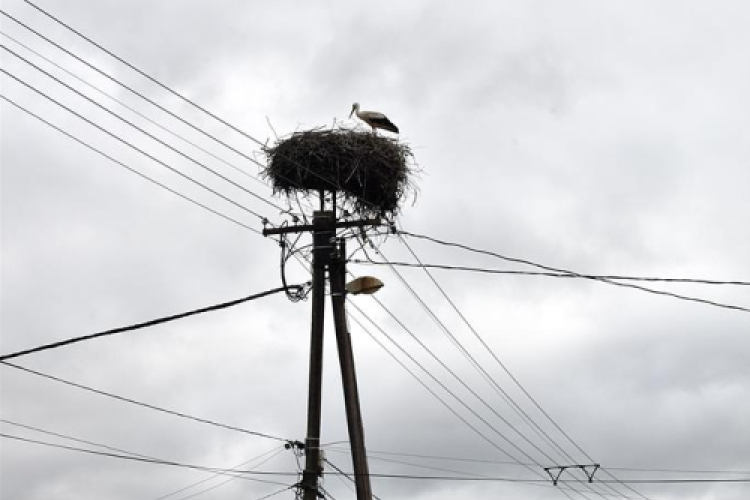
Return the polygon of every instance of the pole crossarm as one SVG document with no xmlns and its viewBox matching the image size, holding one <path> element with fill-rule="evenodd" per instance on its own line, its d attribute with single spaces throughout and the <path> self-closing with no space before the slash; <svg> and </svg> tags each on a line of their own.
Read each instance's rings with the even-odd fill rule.
<svg viewBox="0 0 750 500">
<path fill-rule="evenodd" d="M 304 224 L 274 228 L 264 228 L 262 232 L 264 236 L 284 234 L 304 232 L 317 230 L 315 224 Z M 337 222 L 331 227 L 335 229 L 357 227 L 364 227 L 371 226 L 375 227 L 383 225 L 382 219 L 378 218 L 373 219 L 364 219 L 362 220 Z"/>
<path fill-rule="evenodd" d="M 549 475 L 553 482 L 553 486 L 557 486 L 561 475 L 566 469 L 581 469 L 587 477 L 589 483 L 593 483 L 593 479 L 596 472 L 600 467 L 600 464 L 577 464 L 573 465 L 569 465 L 546 467 L 544 469 Z"/>
</svg>

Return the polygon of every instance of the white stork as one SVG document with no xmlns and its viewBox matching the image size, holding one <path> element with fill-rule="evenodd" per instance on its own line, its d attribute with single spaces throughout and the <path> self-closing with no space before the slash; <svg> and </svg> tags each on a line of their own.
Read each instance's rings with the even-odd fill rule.
<svg viewBox="0 0 750 500">
<path fill-rule="evenodd" d="M 376 129 L 379 128 L 399 134 L 399 130 L 385 115 L 379 112 L 371 111 L 360 111 L 360 103 L 354 102 L 349 118 L 356 112 L 356 116 L 372 127 L 373 133 L 374 135 L 376 133 Z"/>
</svg>

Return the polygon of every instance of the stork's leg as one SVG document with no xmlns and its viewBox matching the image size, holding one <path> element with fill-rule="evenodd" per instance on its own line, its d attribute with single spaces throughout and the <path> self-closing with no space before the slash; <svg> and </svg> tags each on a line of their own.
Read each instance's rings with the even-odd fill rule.
<svg viewBox="0 0 750 500">
<path fill-rule="evenodd" d="M 371 125 L 372 131 L 374 136 L 377 136 L 376 127 L 375 127 Z"/>
</svg>

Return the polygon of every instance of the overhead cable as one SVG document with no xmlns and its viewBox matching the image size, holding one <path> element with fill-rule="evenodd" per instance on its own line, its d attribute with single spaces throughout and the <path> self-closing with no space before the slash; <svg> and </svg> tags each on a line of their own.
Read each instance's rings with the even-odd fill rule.
<svg viewBox="0 0 750 500">
<path fill-rule="evenodd" d="M 27 349 L 7 354 L 0 356 L 0 362 L 38 352 L 62 347 L 67 345 L 105 336 L 141 329 L 208 312 L 223 309 L 277 293 L 292 290 L 302 291 L 305 287 L 304 285 L 293 285 L 276 288 L 237 299 L 189 311 L 155 319 L 135 324 L 77 337 L 72 338 Z"/>
<path fill-rule="evenodd" d="M 180 150 L 163 140 L 115 112 L 104 106 L 35 64 L 4 45 L 0 44 L 1 48 L 25 63 L 92 104 L 172 151 L 244 192 L 265 203 L 283 212 L 284 208 L 270 201 L 212 168 Z"/>
<path fill-rule="evenodd" d="M 561 278 L 594 279 L 600 280 L 602 279 L 628 281 L 683 283 L 713 285 L 725 285 L 750 286 L 750 281 L 726 281 L 689 278 L 668 278 L 613 275 L 583 275 L 571 273 L 526 271 L 518 270 L 507 270 L 469 266 L 438 264 L 432 264 L 391 261 L 387 262 L 363 259 L 351 259 L 347 262 L 356 264 L 405 267 L 461 271 L 491 274 L 532 276 L 539 276 Z"/>
<path fill-rule="evenodd" d="M 572 275 L 580 278 L 603 282 L 611 285 L 636 289 L 645 292 L 660 295 L 667 296 L 681 300 L 701 303 L 721 308 L 735 310 L 743 312 L 750 313 L 750 308 L 734 305 L 721 303 L 705 299 L 682 295 L 662 290 L 653 289 L 630 283 L 625 283 L 614 280 L 553 267 L 527 260 L 518 258 L 505 256 L 494 252 L 475 248 L 459 243 L 445 241 L 430 236 L 418 234 L 402 230 L 397 230 L 397 233 L 415 238 L 427 240 L 441 245 L 460 248 L 469 251 L 494 257 L 506 261 L 524 264 L 550 271 Z"/>
<path fill-rule="evenodd" d="M 164 112 L 219 144 L 260 167 L 265 169 L 265 166 L 253 157 L 232 146 L 162 106 L 142 93 L 136 90 L 67 49 L 60 44 L 52 40 L 11 15 L 0 9 L 0 13 L 28 31 L 34 34 L 96 72 L 106 78 L 120 86 Z M 339 185 L 331 180 L 314 171 L 307 172 L 320 179 L 330 185 L 336 190 L 340 189 Z M 366 204 L 378 209 L 374 204 L 366 200 L 361 200 Z M 289 179 L 285 179 L 295 185 L 297 184 Z M 332 203 L 336 204 L 335 198 Z"/>
<path fill-rule="evenodd" d="M 134 107 L 81 77 L 65 67 L 1 30 L 0 34 L 39 58 L 83 84 L 89 88 L 102 95 L 172 136 L 220 162 L 261 185 L 267 188 L 267 184 L 260 180 L 257 175 L 251 173 L 247 170 L 236 165 L 226 160 L 218 155 L 181 135 L 151 118 Z"/>
<path fill-rule="evenodd" d="M 532 421 L 528 415 L 499 384 L 467 349 L 427 304 L 402 275 L 395 268 L 391 267 L 392 271 L 420 305 L 428 314 L 470 364 L 482 375 L 489 384 L 520 416 Z M 438 358 L 433 356 L 440 364 L 492 411 L 515 432 L 525 440 L 548 460 L 554 464 L 555 460 L 539 447 L 499 413 L 464 382 Z M 477 336 L 479 335 L 471 326 L 442 288 L 428 272 L 429 276 L 442 294 Z M 381 250 L 383 258 L 388 261 L 385 255 Z M 551 440 L 545 433 L 544 437 Z M 544 431 L 537 426 L 538 430 Z M 380 301 L 375 300 L 381 305 Z"/>
<path fill-rule="evenodd" d="M 191 415 L 177 411 L 168 409 L 115 394 L 41 372 L 9 362 L 4 361 L 0 361 L 0 365 L 12 368 L 73 387 L 131 404 L 152 410 L 224 429 L 233 431 L 248 435 L 289 443 L 292 442 L 288 439 L 238 427 Z"/>
<path fill-rule="evenodd" d="M 144 458 L 156 461 L 161 461 L 158 458 L 151 456 L 133 452 L 60 433 L 43 429 L 33 426 L 5 419 L 0 419 L 1 423 L 21 428 L 75 442 L 131 456 Z M 285 450 L 285 445 L 280 445 L 258 456 L 240 463 L 228 471 L 232 471 L 240 467 L 264 458 L 265 459 L 253 465 L 253 467 L 259 467 Z M 218 472 L 207 478 L 168 494 L 161 496 L 156 500 L 162 500 L 219 476 L 229 476 L 229 480 L 218 484 L 222 485 L 227 482 L 242 478 L 242 476 L 223 472 Z M 190 497 L 184 497 L 179 500 L 184 500 Z M 201 493 L 200 491 L 191 497 Z"/>
<path fill-rule="evenodd" d="M 532 467 L 540 465 L 538 464 L 526 464 L 502 448 L 490 438 L 459 413 L 447 402 L 441 397 L 431 388 L 388 348 L 372 334 L 368 328 L 352 314 L 348 313 L 350 319 L 356 323 L 374 341 L 417 381 L 452 413 L 479 436 L 489 444 L 509 458 L 515 463 L 524 466 L 528 469 L 533 471 Z M 457 401 L 461 402 L 468 411 L 473 412 L 473 410 L 465 403 L 449 388 L 439 380 L 410 354 L 388 334 L 362 310 L 354 304 L 350 304 L 355 310 L 372 324 L 394 345 L 408 358 L 433 380 L 437 384 Z"/>
<path fill-rule="evenodd" d="M 229 216 L 171 188 L 164 184 L 138 171 L 101 150 L 95 147 L 45 119 L 14 101 L 0 93 L 0 97 L 4 100 L 50 127 L 87 148 L 144 179 L 172 193 L 189 202 L 214 214 L 237 225 L 257 234 L 262 235 L 261 231 L 252 227 Z"/>
<path fill-rule="evenodd" d="M 0 72 L 4 73 L 18 82 L 82 120 L 120 142 L 189 181 L 209 191 L 240 209 L 257 217 L 261 220 L 267 220 L 264 216 L 257 212 L 241 204 L 213 189 L 197 181 L 163 161 L 109 130 L 82 115 L 66 105 L 48 95 L 4 69 L 0 67 Z"/>
<path fill-rule="evenodd" d="M 326 463 L 342 476 L 346 477 L 347 479 L 353 483 L 355 483 L 355 479 L 352 475 L 348 474 L 331 462 L 327 459 L 324 459 L 325 463 Z M 378 496 L 373 493 L 372 497 L 378 500 L 382 500 Z"/>
<path fill-rule="evenodd" d="M 577 445 L 546 412 L 542 410 L 541 406 L 530 394 L 490 347 L 474 326 L 462 312 L 427 268 L 423 268 L 425 273 L 451 307 L 483 347 L 523 393 L 555 426 L 563 435 L 581 451 Z M 569 454 L 537 424 L 534 420 L 499 384 L 478 362 L 473 362 L 474 366 L 486 377 L 492 387 L 501 393 L 522 418 L 524 419 L 539 433 L 568 459 L 575 462 L 574 458 Z M 419 264 L 423 263 L 412 248 L 403 237 L 399 236 L 402 242 Z M 457 343 L 464 351 L 462 344 Z"/>
<path fill-rule="evenodd" d="M 245 479 L 250 479 L 250 476 L 261 476 L 292 477 L 298 476 L 298 472 L 288 471 L 231 470 L 223 468 L 198 465 L 166 460 L 154 460 L 128 455 L 123 455 L 69 446 L 25 438 L 18 436 L 0 433 L 0 437 L 27 443 L 113 458 L 212 472 L 221 471 L 229 473 L 236 473 Z M 430 481 L 488 482 L 533 483 L 549 483 L 549 479 L 540 479 L 505 477 L 440 476 L 376 473 L 368 473 L 371 478 L 396 479 Z M 703 483 L 750 483 L 750 478 L 657 478 L 653 479 L 625 479 L 623 482 L 643 484 L 680 484 Z M 285 484 L 274 481 L 253 478 L 252 480 L 271 483 L 286 486 Z M 334 474 L 356 477 L 355 473 L 342 471 Z M 597 480 L 596 482 L 612 483 L 612 480 Z M 335 475 L 329 471 L 328 475 Z"/>
<path fill-rule="evenodd" d="M 523 465 L 516 462 L 496 460 L 483 458 L 465 457 L 414 453 L 390 451 L 378 450 L 367 449 L 367 455 L 376 458 L 378 455 L 417 458 L 439 461 L 464 462 L 482 464 L 511 465 Z M 703 469 L 667 468 L 647 468 L 625 467 L 616 467 L 610 466 L 606 469 L 621 471 L 650 473 L 652 472 L 675 473 L 706 474 L 738 474 L 750 476 L 750 470 Z M 322 449 L 339 452 L 343 452 L 349 448 L 339 448 L 335 445 L 346 443 L 349 441 L 343 441 L 322 445 Z"/>
<path fill-rule="evenodd" d="M 78 452 L 87 454 L 151 464 L 162 465 L 197 470 L 207 472 L 222 472 L 228 474 L 235 473 L 240 479 L 286 486 L 285 484 L 277 481 L 256 478 L 251 475 L 268 475 L 280 476 L 288 474 L 259 471 L 235 471 L 228 469 L 202 466 L 167 460 L 149 458 L 137 455 L 128 455 L 101 451 L 70 446 L 39 440 L 30 439 L 19 436 L 0 433 L 0 437 L 7 439 L 43 446 Z"/>
<path fill-rule="evenodd" d="M 190 104 L 204 113 L 259 145 L 264 147 L 264 143 L 255 138 L 186 97 L 164 84 L 160 81 L 141 70 L 135 66 L 91 39 L 40 7 L 29 1 L 25 0 L 27 4 L 70 31 L 136 72 L 162 88 L 185 102 Z"/>
<path fill-rule="evenodd" d="M 238 149 L 233 147 L 224 141 L 200 128 L 171 111 L 119 80 L 97 67 L 87 61 L 82 57 L 77 55 L 71 51 L 32 28 L 26 24 L 0 9 L 0 13 L 17 24 L 59 49 L 104 77 L 122 87 L 184 124 L 228 149 L 263 168 L 262 164 L 250 156 Z"/>
<path fill-rule="evenodd" d="M 324 461 L 329 465 L 339 474 L 345 476 L 348 480 L 353 482 L 355 480 L 352 476 L 341 469 L 327 459 Z M 578 493 L 585 497 L 582 491 L 573 488 L 569 486 L 557 486 L 563 491 L 567 490 L 573 492 Z M 544 484 L 546 481 L 535 482 L 535 480 L 531 480 L 527 482 L 534 486 L 540 486 L 555 487 L 550 484 Z M 601 496 L 612 496 L 620 498 L 630 499 L 633 497 L 629 497 L 619 494 L 611 495 L 613 494 L 604 494 Z M 376 478 L 379 475 L 375 475 Z"/>
<path fill-rule="evenodd" d="M 503 454 L 536 475 L 542 476 L 542 474 L 531 466 L 524 463 L 512 454 L 501 447 L 493 440 L 471 423 L 442 398 L 422 380 L 375 337 L 363 324 L 350 314 L 350 318 L 354 321 L 382 348 L 414 378 L 451 412 L 480 437 Z M 355 304 L 349 304 L 361 315 L 365 317 L 384 336 L 438 385 L 464 407 L 468 411 L 512 446 L 528 457 L 526 453 L 506 437 L 490 423 L 472 408 L 411 355 L 375 322 L 369 318 L 366 313 Z M 534 462 L 537 467 L 541 467 L 538 462 Z M 394 317 L 398 323 L 399 320 Z"/>
<path fill-rule="evenodd" d="M 195 482 L 166 494 L 151 500 L 163 500 L 187 491 L 220 476 L 229 476 L 229 478 L 216 484 L 193 493 L 179 498 L 179 500 L 186 500 L 200 495 L 213 490 L 231 482 L 241 478 L 242 477 L 234 474 L 229 474 L 222 472 L 217 472 L 204 479 Z M 272 449 L 260 455 L 244 461 L 228 470 L 235 472 L 241 467 L 248 465 L 252 462 L 259 461 L 258 463 L 253 464 L 252 468 L 256 468 L 266 463 L 285 451 L 285 446 L 281 446 Z"/>
<path fill-rule="evenodd" d="M 454 345 L 469 362 L 486 380 L 495 391 L 523 418 L 532 424 L 531 428 L 548 444 L 572 460 L 570 456 L 529 416 L 497 382 L 465 347 L 447 327 L 401 274 L 392 266 L 392 271 L 420 305 L 428 314 Z M 554 459 L 524 434 L 481 397 L 438 358 L 433 355 L 434 359 L 443 367 L 501 420 L 548 460 L 552 463 L 556 463 Z M 478 333 L 472 326 L 428 270 L 424 269 L 428 276 L 444 297 L 464 322 L 485 347 L 494 355 Z M 601 495 L 601 493 L 594 490 L 588 483 L 584 483 L 594 494 Z M 419 259 L 404 240 L 402 240 L 415 258 Z M 419 344 L 426 349 L 423 343 L 411 334 Z M 374 297 L 375 302 L 384 307 L 378 298 Z M 527 458 L 534 461 L 530 455 L 522 451 Z M 380 253 L 387 263 L 387 258 L 382 251 Z M 581 481 L 576 477 L 576 481 Z"/>
</svg>

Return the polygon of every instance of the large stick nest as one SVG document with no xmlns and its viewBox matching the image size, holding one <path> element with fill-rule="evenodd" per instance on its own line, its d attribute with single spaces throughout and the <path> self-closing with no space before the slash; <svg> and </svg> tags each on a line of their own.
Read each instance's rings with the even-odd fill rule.
<svg viewBox="0 0 750 500">
<path fill-rule="evenodd" d="M 269 161 L 263 175 L 271 180 L 274 192 L 289 196 L 300 192 L 304 195 L 314 194 L 320 191 L 337 191 L 354 211 L 360 214 L 379 213 L 383 215 L 396 213 L 404 196 L 413 187 L 409 179 L 413 169 L 409 164 L 413 156 L 408 146 L 388 137 L 378 136 L 370 132 L 344 129 L 318 129 L 295 133 L 279 140 L 274 146 L 264 149 Z"/>
</svg>

